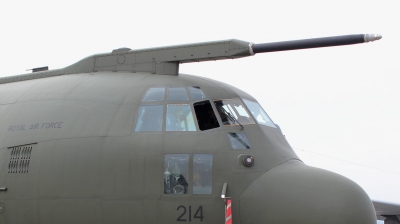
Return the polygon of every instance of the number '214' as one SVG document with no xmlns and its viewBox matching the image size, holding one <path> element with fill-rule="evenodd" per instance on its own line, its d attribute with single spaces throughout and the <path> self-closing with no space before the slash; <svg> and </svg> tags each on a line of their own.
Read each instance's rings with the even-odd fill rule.
<svg viewBox="0 0 400 224">
<path fill-rule="evenodd" d="M 177 207 L 177 210 L 182 210 L 182 214 L 177 218 L 177 221 L 181 221 L 185 222 L 187 221 L 191 222 L 192 220 L 192 210 L 191 206 L 188 206 L 188 215 L 186 215 L 187 210 L 186 206 L 181 205 Z M 193 218 L 196 219 L 200 219 L 201 223 L 203 220 L 203 206 L 199 206 L 195 213 L 194 214 Z M 187 219 L 188 217 L 188 221 Z"/>
</svg>

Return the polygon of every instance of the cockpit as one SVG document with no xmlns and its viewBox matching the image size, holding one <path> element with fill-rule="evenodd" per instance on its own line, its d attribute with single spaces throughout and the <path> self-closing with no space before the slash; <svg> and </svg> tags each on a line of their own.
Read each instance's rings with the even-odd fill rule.
<svg viewBox="0 0 400 224">
<path fill-rule="evenodd" d="M 247 99 L 238 98 L 226 99 L 212 99 L 206 95 L 199 86 L 162 87 L 158 86 L 148 88 L 141 100 L 139 107 L 135 129 L 135 132 L 189 132 L 204 131 L 216 129 L 223 127 L 235 127 L 240 126 L 243 130 L 245 125 L 253 125 L 258 124 L 275 128 L 275 125 L 258 103 Z M 195 194 L 212 194 L 212 174 L 213 154 L 164 154 L 164 194 L 188 194 L 189 191 Z M 238 132 L 234 129 L 232 132 L 228 132 L 227 135 L 232 150 L 246 150 L 251 149 L 250 142 L 245 132 Z M 189 172 L 189 164 L 193 163 L 192 170 Z"/>
<path fill-rule="evenodd" d="M 254 125 L 258 124 L 272 128 L 276 128 L 276 126 L 257 102 L 251 100 L 238 97 L 229 99 L 214 99 L 203 92 L 199 86 L 184 86 L 174 87 L 156 86 L 148 88 L 143 96 L 139 106 L 135 128 L 135 132 L 145 132 L 149 133 L 154 132 L 200 132 L 218 129 L 223 127 L 227 128 L 232 127 L 241 127 L 241 132 L 236 129 L 226 131 L 228 141 L 232 150 L 247 150 L 251 149 L 251 145 L 247 135 L 243 130 L 246 125 Z M 212 195 L 212 180 L 213 154 L 204 152 L 191 154 L 183 153 L 170 153 L 164 154 L 164 168 L 163 170 L 164 194 L 169 195 L 191 194 Z M 250 167 L 254 161 L 251 156 L 249 164 L 244 164 Z"/>
<path fill-rule="evenodd" d="M 208 99 L 202 90 L 199 86 L 187 86 L 185 87 L 150 87 L 142 99 L 139 109 L 135 128 L 135 132 L 188 131 L 204 131 L 217 128 L 224 126 L 234 126 L 238 125 L 242 127 L 245 125 L 258 124 L 274 128 L 277 128 L 270 118 L 258 103 L 247 99 L 233 98 L 235 99 Z"/>
</svg>

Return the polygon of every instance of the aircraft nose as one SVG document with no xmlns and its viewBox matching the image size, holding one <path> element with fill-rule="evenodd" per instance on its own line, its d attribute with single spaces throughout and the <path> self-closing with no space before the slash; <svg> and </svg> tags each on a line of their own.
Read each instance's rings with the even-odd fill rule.
<svg viewBox="0 0 400 224">
<path fill-rule="evenodd" d="M 326 170 L 310 167 L 299 161 L 292 161 L 280 165 L 264 174 L 254 182 L 250 186 L 240 197 L 240 224 L 257 223 L 330 223 L 334 224 L 343 223 L 349 223 L 376 224 L 376 219 L 374 207 L 370 199 L 361 187 L 352 181 L 344 177 Z"/>
</svg>

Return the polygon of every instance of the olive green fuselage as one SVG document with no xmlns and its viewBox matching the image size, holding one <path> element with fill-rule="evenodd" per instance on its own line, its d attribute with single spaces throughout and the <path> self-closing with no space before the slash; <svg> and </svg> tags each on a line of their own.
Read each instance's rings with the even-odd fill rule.
<svg viewBox="0 0 400 224">
<path fill-rule="evenodd" d="M 288 144 L 280 129 L 259 124 L 235 125 L 225 126 L 218 115 L 218 122 L 221 127 L 201 131 L 197 122 L 195 131 L 165 131 L 165 121 L 161 132 L 135 132 L 140 105 L 153 105 L 141 101 L 150 87 L 200 87 L 205 95 L 204 99 L 170 103 L 166 100 L 153 104 L 164 105 L 164 120 L 166 115 L 166 104 L 189 104 L 192 111 L 196 102 L 226 99 L 244 99 L 256 102 L 254 98 L 242 91 L 223 83 L 199 77 L 184 75 L 156 75 L 148 73 L 116 72 L 94 72 L 67 75 L 9 83 L 0 85 L 0 187 L 6 187 L 7 191 L 0 191 L 0 223 L 223 223 L 225 219 L 225 201 L 220 197 L 224 182 L 228 185 L 226 196 L 232 198 L 233 223 L 284 223 L 290 221 L 301 223 L 317 222 L 334 223 L 374 223 L 375 214 L 370 200 L 363 190 L 349 180 L 332 173 L 309 167 L 303 164 Z M 165 194 L 164 187 L 165 158 L 167 154 L 189 154 L 187 177 L 188 189 L 186 194 Z M 193 192 L 193 186 L 196 178 L 193 171 L 194 157 L 198 154 L 212 154 L 212 194 L 198 194 Z M 251 149 L 232 149 L 227 133 L 246 133 Z M 254 166 L 246 167 L 240 159 L 245 155 L 254 156 Z"/>
</svg>

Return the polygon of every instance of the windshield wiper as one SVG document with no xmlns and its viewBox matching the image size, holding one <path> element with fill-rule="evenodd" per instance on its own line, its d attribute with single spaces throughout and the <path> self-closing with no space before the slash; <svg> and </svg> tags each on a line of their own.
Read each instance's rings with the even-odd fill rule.
<svg viewBox="0 0 400 224">
<path fill-rule="evenodd" d="M 227 111 L 226 110 L 226 109 L 222 107 L 223 111 L 228 117 L 229 121 L 230 119 L 235 125 L 236 121 L 241 127 L 241 130 L 244 130 L 244 128 L 242 124 L 230 113 Z"/>
</svg>

